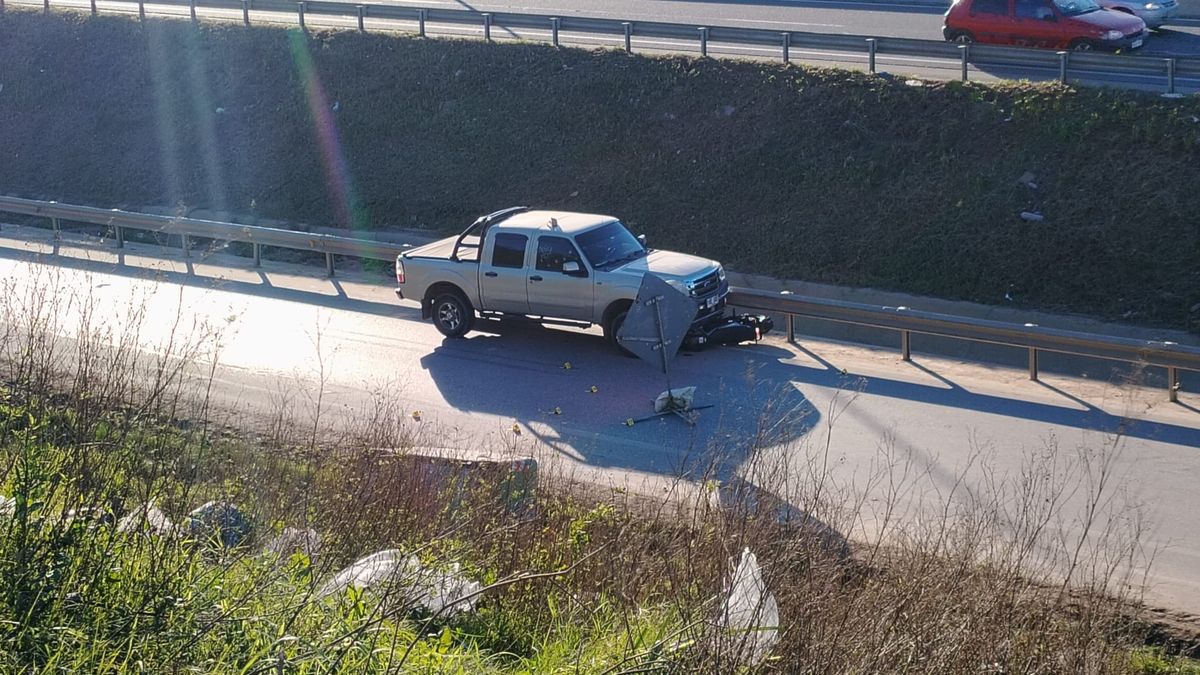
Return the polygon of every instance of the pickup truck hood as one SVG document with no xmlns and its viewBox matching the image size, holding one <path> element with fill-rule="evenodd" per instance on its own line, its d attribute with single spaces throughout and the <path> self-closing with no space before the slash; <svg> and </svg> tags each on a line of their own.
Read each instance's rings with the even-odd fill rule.
<svg viewBox="0 0 1200 675">
<path fill-rule="evenodd" d="M 718 263 L 714 261 L 691 255 L 668 251 L 654 250 L 648 256 L 635 260 L 616 269 L 615 273 L 625 273 L 641 277 L 647 272 L 656 274 L 662 277 L 683 280 L 693 280 L 717 269 Z"/>
</svg>

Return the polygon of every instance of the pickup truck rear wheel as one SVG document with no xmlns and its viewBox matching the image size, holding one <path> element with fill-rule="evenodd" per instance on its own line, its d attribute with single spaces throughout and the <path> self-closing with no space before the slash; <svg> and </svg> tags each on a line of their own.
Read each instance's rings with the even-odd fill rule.
<svg viewBox="0 0 1200 675">
<path fill-rule="evenodd" d="M 628 313 L 627 309 L 616 313 L 612 316 L 604 327 L 604 331 L 605 337 L 611 345 L 623 355 L 629 357 L 637 356 L 621 345 L 617 338 L 617 335 L 623 324 Z"/>
<path fill-rule="evenodd" d="M 474 311 L 469 301 L 459 293 L 443 293 L 434 299 L 432 309 L 432 318 L 437 329 L 445 336 L 451 338 L 459 338 L 465 335 L 473 326 L 474 318 Z"/>
</svg>

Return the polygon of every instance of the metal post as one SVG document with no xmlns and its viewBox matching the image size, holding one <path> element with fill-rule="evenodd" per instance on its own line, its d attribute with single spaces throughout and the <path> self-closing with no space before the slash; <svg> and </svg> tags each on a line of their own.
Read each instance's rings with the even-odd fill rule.
<svg viewBox="0 0 1200 675">
<path fill-rule="evenodd" d="M 909 362 L 911 361 L 911 332 L 907 330 L 901 330 L 901 353 L 902 361 Z"/>
<path fill-rule="evenodd" d="M 1032 381 L 1038 381 L 1039 375 L 1039 353 L 1036 348 L 1030 347 L 1028 351 L 1028 359 L 1029 379 Z"/>
<path fill-rule="evenodd" d="M 790 52 L 791 34 L 786 32 L 782 34 L 782 57 L 784 63 L 790 63 Z"/>
<path fill-rule="evenodd" d="M 427 9 L 418 9 L 418 33 L 420 37 L 426 37 L 426 25 Z"/>
<path fill-rule="evenodd" d="M 787 342 L 794 344 L 795 342 L 795 315 L 789 313 L 786 318 Z"/>
<path fill-rule="evenodd" d="M 261 267 L 261 245 L 255 241 L 252 245 L 253 253 L 253 257 L 254 267 Z"/>
<path fill-rule="evenodd" d="M 250 26 L 249 4 L 249 0 L 241 0 L 242 14 L 243 22 L 245 26 Z"/>
<path fill-rule="evenodd" d="M 877 38 L 868 38 L 866 39 L 868 50 L 868 72 L 872 74 L 876 73 L 876 64 L 877 42 Z"/>
<path fill-rule="evenodd" d="M 334 275 L 334 261 L 332 253 L 326 252 L 326 268 L 327 276 L 332 278 Z"/>
<path fill-rule="evenodd" d="M 190 257 L 191 243 L 191 237 L 187 234 L 181 235 L 183 252 L 184 252 L 184 257 Z"/>
<path fill-rule="evenodd" d="M 1167 84 L 1167 94 L 1175 94 L 1175 70 L 1176 60 L 1174 57 L 1166 58 Z"/>
<path fill-rule="evenodd" d="M 305 14 L 306 10 L 306 2 L 302 0 L 298 4 L 298 12 L 299 24 L 302 29 L 306 30 Z M 193 2 L 196 0 L 192 0 Z"/>
<path fill-rule="evenodd" d="M 145 5 L 144 0 L 138 0 L 138 14 L 139 20 L 144 22 L 146 17 L 145 12 Z"/>
<path fill-rule="evenodd" d="M 560 46 L 559 38 L 560 19 L 556 17 L 550 18 L 552 34 L 552 44 L 555 48 Z"/>
<path fill-rule="evenodd" d="M 1168 400 L 1173 403 L 1178 402 L 1178 391 L 1180 386 L 1178 368 L 1174 367 L 1167 367 Z"/>
<path fill-rule="evenodd" d="M 90 5 L 91 13 L 93 17 L 97 16 L 98 12 L 97 7 L 96 0 L 90 0 Z"/>
<path fill-rule="evenodd" d="M 958 46 L 961 56 L 961 81 L 965 82 L 968 81 L 968 66 L 970 55 L 970 44 L 963 44 Z"/>
<path fill-rule="evenodd" d="M 631 53 L 631 40 L 633 27 L 632 22 L 622 22 L 624 34 L 624 48 L 627 53 Z"/>
<path fill-rule="evenodd" d="M 482 13 L 483 20 L 484 36 L 485 41 L 491 41 L 491 31 L 492 15 L 489 13 Z"/>
<path fill-rule="evenodd" d="M 58 218 L 51 217 L 52 230 L 54 234 L 54 238 L 57 240 L 60 235 L 60 224 Z"/>
<path fill-rule="evenodd" d="M 118 226 L 114 226 L 116 237 L 116 245 L 118 249 L 123 249 L 125 245 L 124 227 Z"/>
<path fill-rule="evenodd" d="M 1069 51 L 1058 51 L 1057 54 L 1059 58 L 1059 80 L 1060 84 L 1066 85 L 1068 81 L 1067 78 L 1069 58 Z"/>
<path fill-rule="evenodd" d="M 364 24 L 367 7 L 364 5 L 357 5 L 357 21 L 358 31 L 361 33 L 365 33 L 365 24 Z"/>
<path fill-rule="evenodd" d="M 50 5 L 49 0 L 43 0 L 44 13 L 49 15 L 50 9 Z"/>
<path fill-rule="evenodd" d="M 707 57 L 708 53 L 707 45 L 708 39 L 708 27 L 700 27 L 698 29 L 700 37 L 700 41 L 701 57 Z"/>
<path fill-rule="evenodd" d="M 195 22 L 199 19 L 197 18 L 196 5 L 196 0 L 190 0 L 189 5 L 190 17 L 193 22 Z"/>
</svg>

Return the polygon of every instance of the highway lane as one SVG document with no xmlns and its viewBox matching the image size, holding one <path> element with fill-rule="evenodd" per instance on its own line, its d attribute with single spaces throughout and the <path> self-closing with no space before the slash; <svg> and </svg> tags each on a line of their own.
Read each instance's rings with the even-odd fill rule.
<svg viewBox="0 0 1200 675">
<path fill-rule="evenodd" d="M 316 269 L 268 262 L 261 271 L 220 253 L 184 261 L 171 252 L 134 244 L 119 256 L 104 245 L 47 242 L 45 232 L 5 227 L 0 233 L 0 277 L 18 294 L 40 273 L 89 296 L 115 326 L 128 321 L 130 304 L 148 309 L 138 335 L 142 348 L 152 352 L 168 338 L 179 313 L 221 332 L 215 391 L 238 424 L 269 417 L 282 389 L 293 389 L 293 399 L 310 401 L 320 382 L 330 420 L 369 411 L 381 397 L 395 403 L 409 426 L 429 445 L 537 456 L 544 465 L 585 480 L 659 494 L 672 486 L 678 473 L 717 463 L 722 477 L 745 472 L 754 483 L 800 505 L 822 475 L 830 493 L 863 495 L 867 509 L 838 524 L 846 535 L 859 539 L 873 534 L 886 480 L 904 473 L 908 491 L 903 508 L 913 513 L 946 497 L 961 505 L 987 491 L 989 473 L 1016 475 L 1026 458 L 1056 446 L 1064 462 L 1078 450 L 1110 459 L 1122 492 L 1158 525 L 1146 541 L 1159 552 L 1149 597 L 1157 604 L 1200 613 L 1200 544 L 1192 533 L 1200 496 L 1191 483 L 1200 468 L 1200 403 L 1186 395 L 1182 405 L 1167 404 L 1161 391 L 1059 376 L 1032 384 L 1021 371 L 928 358 L 902 364 L 895 352 L 810 340 L 800 350 L 779 340 L 680 357 L 672 382 L 698 386 L 698 402 L 717 406 L 701 412 L 694 428 L 673 417 L 626 427 L 624 420 L 649 413 L 651 400 L 666 384 L 661 373 L 611 352 L 596 331 L 549 329 L 515 323 L 475 332 L 466 340 L 444 341 L 410 303 L 398 303 L 384 279 L 350 274 L 328 281 Z M 31 252 L 59 253 L 28 264 Z"/>
<path fill-rule="evenodd" d="M 948 3 L 928 2 L 825 2 L 818 0 L 805 0 L 794 2 L 720 2 L 701 0 L 486 0 L 479 2 L 456 0 L 383 0 L 385 4 L 554 15 L 598 17 L 625 20 L 648 20 L 711 26 L 718 25 L 784 30 L 937 40 L 941 39 L 942 16 Z M 1194 21 L 1170 26 L 1153 36 L 1141 54 L 1200 54 L 1200 22 Z"/>
</svg>

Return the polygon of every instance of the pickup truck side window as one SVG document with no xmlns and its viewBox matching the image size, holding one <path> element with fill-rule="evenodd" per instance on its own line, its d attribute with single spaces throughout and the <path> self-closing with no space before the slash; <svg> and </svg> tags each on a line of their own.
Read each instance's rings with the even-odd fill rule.
<svg viewBox="0 0 1200 675">
<path fill-rule="evenodd" d="M 572 242 L 568 238 L 553 236 L 541 236 L 538 240 L 536 270 L 543 271 L 562 272 L 564 264 L 568 262 L 579 262 L 582 268 L 581 257 Z"/>
<path fill-rule="evenodd" d="M 524 256 L 528 237 L 524 235 L 508 233 L 497 233 L 494 239 L 494 247 L 492 257 L 492 266 L 506 268 L 524 268 Z"/>
</svg>

